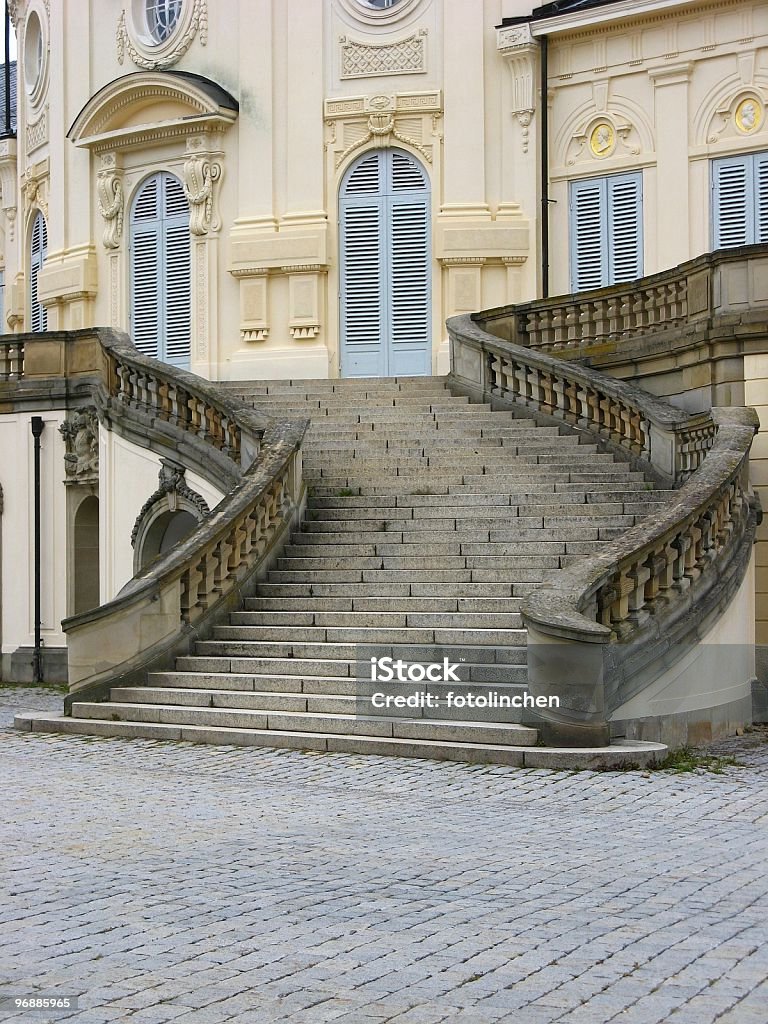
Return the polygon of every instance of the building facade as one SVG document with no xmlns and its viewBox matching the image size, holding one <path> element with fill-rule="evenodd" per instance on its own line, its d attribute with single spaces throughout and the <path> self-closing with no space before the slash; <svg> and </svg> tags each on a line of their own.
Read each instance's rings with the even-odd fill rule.
<svg viewBox="0 0 768 1024">
<path fill-rule="evenodd" d="M 450 367 L 445 320 L 456 314 L 616 283 L 662 271 L 716 248 L 768 241 L 768 3 L 761 0 L 564 0 L 534 9 L 528 0 L 27 0 L 8 4 L 18 46 L 15 122 L 0 141 L 0 247 L 3 326 L 8 334 L 109 326 L 128 332 L 141 351 L 214 380 L 442 374 Z M 24 533 L 30 510 L 10 496 L 31 491 L 29 413 L 2 417 L 8 459 L 0 482 L 5 492 L 4 592 L 25 576 L 26 599 L 15 607 L 5 601 L 4 653 L 29 640 L 29 546 L 10 542 Z M 714 387 L 704 365 L 685 366 L 666 394 L 693 411 L 716 403 L 753 404 L 768 423 L 766 356 L 750 354 Z M 101 600 L 112 597 L 134 569 L 118 538 L 107 535 L 106 503 L 122 506 L 117 476 L 101 499 Z M 46 505 L 45 542 L 51 564 L 65 565 L 79 510 L 59 491 Z M 45 610 L 46 643 L 63 648 L 60 620 L 79 606 L 65 573 L 55 571 Z M 757 590 L 758 644 L 768 642 L 768 535 L 761 527 Z M 48 412 L 47 477 L 53 481 L 65 451 L 64 410 Z M 768 489 L 768 453 L 762 433 L 753 447 L 753 481 Z M 146 487 L 158 478 L 156 461 L 145 465 Z"/>
<path fill-rule="evenodd" d="M 98 323 L 130 331 L 140 349 L 214 379 L 313 377 L 446 372 L 446 318 L 456 313 L 625 280 L 662 270 L 713 248 L 768 238 L 768 201 L 748 198 L 768 188 L 765 49 L 768 5 L 748 0 L 583 3 L 564 0 L 533 11 L 524 0 L 137 0 L 97 5 L 81 0 L 18 0 L 10 6 L 20 48 L 19 129 L 1 148 L 6 329 L 73 329 Z M 541 105 L 543 65 L 548 97 Z"/>
</svg>

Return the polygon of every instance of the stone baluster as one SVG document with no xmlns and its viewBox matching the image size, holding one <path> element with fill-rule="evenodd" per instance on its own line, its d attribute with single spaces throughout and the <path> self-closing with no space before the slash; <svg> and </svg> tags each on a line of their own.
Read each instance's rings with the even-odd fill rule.
<svg viewBox="0 0 768 1024">
<path fill-rule="evenodd" d="M 526 345 L 532 349 L 540 348 L 542 342 L 541 334 L 539 324 L 539 313 L 534 310 L 530 310 L 518 318 L 518 327 L 521 337 L 521 343 Z"/>
<path fill-rule="evenodd" d="M 547 308 L 539 312 L 539 329 L 540 347 L 544 350 L 551 350 L 554 346 L 554 333 L 553 320 L 551 311 Z"/>
<path fill-rule="evenodd" d="M 556 349 L 565 347 L 567 343 L 567 333 L 565 319 L 565 311 L 563 306 L 557 306 L 552 311 L 553 347 Z"/>
<path fill-rule="evenodd" d="M 573 303 L 569 303 L 564 310 L 566 345 L 570 348 L 578 347 L 580 339 L 579 318 L 579 306 Z"/>
<path fill-rule="evenodd" d="M 596 323 L 595 314 L 596 304 L 588 301 L 583 301 L 577 308 L 578 315 L 577 336 L 577 345 L 591 345 L 595 339 L 596 331 Z"/>
</svg>

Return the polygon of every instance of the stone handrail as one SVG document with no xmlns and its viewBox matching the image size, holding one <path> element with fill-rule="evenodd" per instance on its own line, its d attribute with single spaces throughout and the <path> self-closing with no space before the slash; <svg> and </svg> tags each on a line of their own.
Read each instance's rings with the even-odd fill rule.
<svg viewBox="0 0 768 1024">
<path fill-rule="evenodd" d="M 495 397 L 522 405 L 571 425 L 588 429 L 606 441 L 651 464 L 661 479 L 678 485 L 700 466 L 715 437 L 716 429 L 709 414 L 688 414 L 638 388 L 578 364 L 557 359 L 502 340 L 481 329 L 472 316 L 465 315 L 449 319 L 452 375 L 464 388 L 484 397 Z"/>
<path fill-rule="evenodd" d="M 492 334 L 515 344 L 572 358 L 640 339 L 646 340 L 670 332 L 694 332 L 709 328 L 720 322 L 728 326 L 734 310 L 742 303 L 731 301 L 729 282 L 734 273 L 748 281 L 756 276 L 757 264 L 761 264 L 759 279 L 765 268 L 768 246 L 761 244 L 708 253 L 666 271 L 614 286 L 490 309 L 474 315 L 478 323 Z M 740 283 L 736 290 L 742 292 L 745 286 Z"/>
<path fill-rule="evenodd" d="M 95 609 L 66 619 L 63 624 L 68 640 L 70 707 L 73 694 L 98 699 L 107 695 L 110 687 L 129 681 L 144 681 L 148 670 L 167 665 L 227 609 L 236 606 L 249 582 L 260 572 L 299 512 L 303 498 L 301 444 L 307 421 L 279 421 L 263 415 L 200 378 L 139 354 L 125 337 L 100 330 L 103 365 L 97 402 L 104 420 L 138 421 L 142 427 L 131 435 L 135 440 L 147 425 L 174 450 L 208 450 L 208 477 L 228 494 L 184 541 L 140 571 L 114 599 Z"/>
<path fill-rule="evenodd" d="M 755 516 L 748 490 L 748 456 L 759 422 L 754 409 L 714 409 L 711 414 L 690 416 L 633 387 L 571 362 L 564 362 L 503 341 L 482 331 L 470 316 L 449 319 L 453 377 L 461 387 L 486 398 L 512 402 L 597 434 L 663 470 L 671 464 L 676 484 L 687 480 L 661 511 L 606 546 L 598 553 L 558 572 L 552 581 L 532 592 L 523 602 L 522 613 L 528 632 L 528 679 L 533 695 L 561 694 L 566 707 L 543 721 L 542 736 L 549 745 L 592 746 L 610 742 L 602 645 L 625 642 L 653 616 L 658 618 L 676 597 L 706 576 L 713 579 L 733 561 Z"/>
</svg>

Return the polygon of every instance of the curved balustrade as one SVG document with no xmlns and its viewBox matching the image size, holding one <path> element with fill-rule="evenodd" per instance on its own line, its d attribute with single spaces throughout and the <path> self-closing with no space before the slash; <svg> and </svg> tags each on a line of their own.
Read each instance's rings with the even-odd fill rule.
<svg viewBox="0 0 768 1024">
<path fill-rule="evenodd" d="M 452 375 L 460 387 L 486 399 L 507 401 L 588 430 L 619 446 L 682 486 L 660 513 L 634 527 L 594 555 L 557 572 L 551 581 L 531 593 L 522 604 L 529 645 L 529 685 L 534 695 L 560 694 L 562 710 L 543 722 L 542 736 L 549 744 L 583 746 L 609 743 L 609 716 L 619 701 L 609 673 L 619 662 L 615 648 L 634 638 L 651 619 L 658 623 L 681 595 L 690 590 L 702 595 L 736 566 L 746 545 L 751 548 L 758 512 L 748 490 L 748 459 L 752 440 L 760 422 L 752 408 L 714 409 L 712 413 L 691 416 L 639 390 L 590 369 L 505 342 L 481 330 L 469 315 L 448 320 L 451 343 Z M 600 645 L 612 645 L 614 656 L 608 667 Z"/>
<path fill-rule="evenodd" d="M 716 429 L 709 414 L 688 414 L 636 387 L 614 379 L 582 365 L 557 359 L 504 341 L 482 330 L 471 316 L 465 315 L 448 320 L 451 343 L 452 375 L 462 387 L 480 396 L 506 400 L 593 432 L 604 440 L 650 462 L 661 478 L 679 484 L 700 466 L 715 437 Z"/>
<path fill-rule="evenodd" d="M 744 292 L 757 289 L 758 294 L 752 295 L 750 305 L 766 305 L 766 296 L 756 283 L 764 279 L 768 246 L 763 244 L 723 250 L 703 255 L 667 271 L 614 286 L 501 307 L 476 314 L 473 319 L 493 335 L 522 346 L 571 358 L 598 353 L 638 340 L 650 342 L 664 335 L 701 332 L 719 324 L 729 328 L 742 305 Z"/>
<path fill-rule="evenodd" d="M 195 376 L 139 354 L 125 338 L 110 332 L 98 331 L 104 361 L 97 400 L 105 420 L 120 418 L 126 423 L 153 424 L 181 450 L 196 450 L 210 480 L 228 493 L 213 512 L 185 540 L 137 574 L 112 601 L 64 621 L 68 644 L 70 694 L 95 698 L 106 695 L 110 687 L 129 680 L 142 681 L 149 669 L 166 665 L 226 609 L 238 604 L 244 589 L 261 570 L 299 512 L 302 500 L 301 445 L 307 422 L 273 420 Z"/>
</svg>

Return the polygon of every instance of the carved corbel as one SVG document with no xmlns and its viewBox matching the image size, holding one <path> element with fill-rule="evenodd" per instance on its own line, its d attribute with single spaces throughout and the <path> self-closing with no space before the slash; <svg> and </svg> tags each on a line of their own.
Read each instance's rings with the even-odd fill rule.
<svg viewBox="0 0 768 1024">
<path fill-rule="evenodd" d="M 538 45 L 532 34 L 529 24 L 497 29 L 497 49 L 506 60 L 512 77 L 512 113 L 517 119 L 521 127 L 523 152 L 527 154 L 529 145 L 529 130 L 535 110 L 534 85 Z"/>
<path fill-rule="evenodd" d="M 48 185 L 47 170 L 41 174 L 36 173 L 32 168 L 27 168 L 22 179 L 21 190 L 24 197 L 25 211 L 27 215 L 34 206 L 42 212 L 44 217 L 48 221 Z"/>
<path fill-rule="evenodd" d="M 115 249 L 119 248 L 123 230 L 124 214 L 124 193 L 121 173 L 117 165 L 116 157 L 112 154 L 107 154 L 102 159 L 102 165 L 97 174 L 98 203 L 100 212 L 104 220 L 103 245 L 108 249 Z"/>
<path fill-rule="evenodd" d="M 185 194 L 190 204 L 190 232 L 199 236 L 207 234 L 212 227 L 215 231 L 219 226 L 218 222 L 214 217 L 214 183 L 221 178 L 221 165 L 206 156 L 196 155 L 188 158 L 183 167 L 183 181 Z"/>
</svg>

